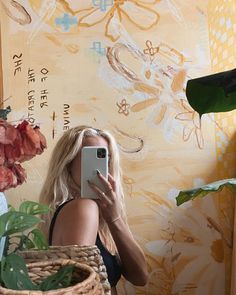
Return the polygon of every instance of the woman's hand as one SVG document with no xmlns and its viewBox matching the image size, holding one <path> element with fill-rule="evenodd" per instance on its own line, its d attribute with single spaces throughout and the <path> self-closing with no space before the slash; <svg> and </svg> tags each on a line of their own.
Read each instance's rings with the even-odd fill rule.
<svg viewBox="0 0 236 295">
<path fill-rule="evenodd" d="M 120 208 L 119 204 L 117 200 L 116 187 L 116 183 L 113 177 L 109 174 L 107 180 L 97 169 L 97 174 L 103 188 L 103 190 L 101 189 L 93 183 L 89 181 L 88 182 L 91 188 L 94 190 L 98 197 L 97 204 L 99 205 L 100 211 L 103 217 L 107 223 L 108 224 L 112 223 L 120 218 Z"/>
<path fill-rule="evenodd" d="M 116 184 L 112 176 L 109 173 L 108 180 L 98 172 L 98 176 L 102 184 L 103 189 L 98 188 L 94 183 L 90 183 L 91 188 L 97 193 L 98 198 L 97 203 L 99 206 L 104 219 L 108 224 L 109 228 L 117 249 L 121 260 L 122 273 L 126 279 L 135 285 L 144 286 L 147 282 L 148 275 L 147 268 L 146 260 L 143 252 L 139 245 L 136 243 L 128 226 L 120 217 L 120 213 L 121 213 L 116 190 Z"/>
</svg>

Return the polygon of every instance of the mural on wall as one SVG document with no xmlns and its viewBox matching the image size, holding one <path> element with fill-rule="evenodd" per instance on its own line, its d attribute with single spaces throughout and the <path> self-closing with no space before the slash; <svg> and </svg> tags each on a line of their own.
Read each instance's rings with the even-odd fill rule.
<svg viewBox="0 0 236 295">
<path fill-rule="evenodd" d="M 119 294 L 124 295 L 174 295 L 178 294 L 193 295 L 220 295 L 229 293 L 229 274 L 232 245 L 232 227 L 233 213 L 230 204 L 217 197 L 198 200 L 180 207 L 176 207 L 175 198 L 179 189 L 188 188 L 218 179 L 219 141 L 226 135 L 225 126 L 213 115 L 204 115 L 200 122 L 199 115 L 189 105 L 185 96 L 186 80 L 220 69 L 212 67 L 215 50 L 219 39 L 224 49 L 224 31 L 217 30 L 219 22 L 226 24 L 229 35 L 233 18 L 228 5 L 233 4 L 202 0 L 197 2 L 193 0 L 185 1 L 175 0 L 84 0 L 80 1 L 64 0 L 1 0 L 1 32 L 4 106 L 11 105 L 10 122 L 17 122 L 25 118 L 32 124 L 38 124 L 47 138 L 48 148 L 39 159 L 35 158 L 27 165 L 28 181 L 20 187 L 6 192 L 9 202 L 13 203 L 25 199 L 37 199 L 45 174 L 50 153 L 59 136 L 66 130 L 75 125 L 86 124 L 110 130 L 115 136 L 120 146 L 129 223 L 136 239 L 145 251 L 149 270 L 149 281 L 145 287 L 135 288 L 123 279 L 119 285 Z M 225 67 L 234 65 L 229 63 Z"/>
</svg>

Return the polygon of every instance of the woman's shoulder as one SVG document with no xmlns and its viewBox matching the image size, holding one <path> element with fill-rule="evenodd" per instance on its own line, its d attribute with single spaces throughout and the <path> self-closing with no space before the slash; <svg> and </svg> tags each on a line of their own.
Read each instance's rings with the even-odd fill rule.
<svg viewBox="0 0 236 295">
<path fill-rule="evenodd" d="M 63 245 L 70 245 L 74 244 L 83 245 L 94 245 L 96 240 L 97 233 L 99 224 L 99 213 L 98 206 L 95 201 L 89 199 L 85 199 L 79 198 L 71 201 L 64 205 L 57 217 L 55 225 L 55 230 L 54 243 L 58 242 Z"/>
<path fill-rule="evenodd" d="M 84 198 L 76 198 L 67 203 L 60 211 L 60 214 L 67 214 L 72 215 L 70 214 L 86 213 L 86 212 L 90 214 L 93 212 L 93 213 L 98 212 L 98 207 L 97 203 L 93 200 Z"/>
</svg>

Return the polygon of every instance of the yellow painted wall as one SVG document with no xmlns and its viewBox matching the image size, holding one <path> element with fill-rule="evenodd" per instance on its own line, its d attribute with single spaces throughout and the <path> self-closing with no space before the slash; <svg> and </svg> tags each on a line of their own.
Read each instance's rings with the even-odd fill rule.
<svg viewBox="0 0 236 295">
<path fill-rule="evenodd" d="M 11 105 L 13 110 L 8 121 L 16 122 L 26 118 L 33 124 L 38 124 L 47 138 L 48 148 L 43 154 L 23 164 L 29 177 L 26 183 L 5 193 L 10 203 L 16 204 L 25 199 L 37 200 L 45 174 L 50 153 L 58 137 L 67 129 L 78 124 L 87 124 L 110 130 L 120 144 L 129 223 L 136 239 L 145 251 L 149 269 L 149 280 L 146 287 L 135 288 L 123 280 L 119 285 L 119 295 L 181 295 L 216 295 L 229 294 L 232 244 L 233 199 L 228 191 L 176 207 L 175 198 L 178 191 L 222 178 L 233 177 L 235 173 L 235 159 L 233 141 L 235 113 L 204 115 L 201 122 L 197 113 L 192 110 L 185 97 L 185 86 L 188 79 L 235 67 L 235 1 L 207 0 L 194 1 L 168 0 L 164 1 L 154 0 L 57 0 L 24 0 L 12 2 L 3 0 L 0 13 L 2 49 L 4 106 Z"/>
</svg>

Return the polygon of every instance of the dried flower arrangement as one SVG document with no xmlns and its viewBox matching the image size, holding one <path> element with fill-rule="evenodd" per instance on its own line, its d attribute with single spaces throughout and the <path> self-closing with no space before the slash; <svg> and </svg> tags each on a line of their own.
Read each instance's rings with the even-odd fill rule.
<svg viewBox="0 0 236 295">
<path fill-rule="evenodd" d="M 26 179 L 26 171 L 21 165 L 22 162 L 27 161 L 34 157 L 34 156 L 39 155 L 43 152 L 46 147 L 46 139 L 42 133 L 40 132 L 40 128 L 37 126 L 33 127 L 25 120 L 16 126 L 14 126 L 7 121 L 7 115 L 11 109 L 8 107 L 5 109 L 0 110 L 0 191 L 4 191 L 10 188 L 13 188 L 23 183 Z"/>
</svg>

